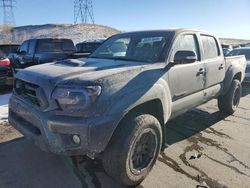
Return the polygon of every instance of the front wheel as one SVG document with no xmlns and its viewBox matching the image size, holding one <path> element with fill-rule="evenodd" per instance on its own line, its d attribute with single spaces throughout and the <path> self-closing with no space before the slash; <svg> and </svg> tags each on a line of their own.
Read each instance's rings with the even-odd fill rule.
<svg viewBox="0 0 250 188">
<path fill-rule="evenodd" d="M 152 168 L 160 151 L 162 143 L 162 134 L 161 127 L 159 122 L 154 116 L 146 114 L 140 115 L 131 114 L 121 123 L 112 138 L 107 148 L 104 152 L 103 159 L 103 165 L 106 172 L 112 177 L 119 182 L 128 186 L 137 185 L 145 178 Z"/>
<path fill-rule="evenodd" d="M 239 105 L 242 92 L 242 88 L 241 83 L 239 80 L 233 80 L 233 81 L 226 95 L 220 96 L 218 99 L 218 106 L 220 110 L 221 111 L 225 113 L 230 115 L 234 113 Z"/>
</svg>

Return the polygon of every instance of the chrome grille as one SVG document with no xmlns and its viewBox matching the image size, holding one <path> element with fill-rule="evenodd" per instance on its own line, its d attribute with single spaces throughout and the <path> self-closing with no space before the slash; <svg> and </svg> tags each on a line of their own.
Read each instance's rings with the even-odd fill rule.
<svg viewBox="0 0 250 188">
<path fill-rule="evenodd" d="M 27 82 L 20 80 L 16 80 L 15 83 L 14 89 L 16 94 L 21 96 L 33 104 L 34 104 L 39 107 L 42 107 L 44 103 L 44 102 L 41 101 L 37 92 L 40 87 L 37 85 Z"/>
</svg>

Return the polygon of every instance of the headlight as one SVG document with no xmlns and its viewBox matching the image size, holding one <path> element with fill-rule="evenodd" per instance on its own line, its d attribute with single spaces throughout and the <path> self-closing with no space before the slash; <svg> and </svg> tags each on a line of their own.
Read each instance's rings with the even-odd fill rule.
<svg viewBox="0 0 250 188">
<path fill-rule="evenodd" d="M 55 89 L 52 95 L 52 98 L 56 100 L 59 104 L 62 109 L 62 110 L 67 111 L 73 112 L 82 111 L 84 110 L 92 104 L 101 93 L 101 86 L 87 86 L 80 89 L 59 87 Z"/>
</svg>

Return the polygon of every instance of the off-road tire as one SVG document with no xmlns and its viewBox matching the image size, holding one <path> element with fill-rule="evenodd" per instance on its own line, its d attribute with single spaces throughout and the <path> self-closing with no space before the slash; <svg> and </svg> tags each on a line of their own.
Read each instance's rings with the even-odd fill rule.
<svg viewBox="0 0 250 188">
<path fill-rule="evenodd" d="M 242 92 L 242 88 L 241 83 L 239 80 L 233 80 L 231 85 L 228 91 L 225 95 L 219 97 L 218 100 L 218 106 L 220 111 L 222 112 L 230 115 L 233 114 L 236 110 L 239 104 Z"/>
<path fill-rule="evenodd" d="M 161 148 L 162 142 L 162 133 L 161 126 L 159 122 L 154 116 L 147 114 L 141 115 L 137 113 L 132 113 L 125 118 L 118 127 L 113 136 L 108 146 L 103 154 L 102 160 L 103 166 L 108 175 L 114 179 L 121 184 L 131 186 L 140 184 L 148 174 L 152 168 L 159 154 Z M 144 151 L 150 151 L 144 155 L 151 155 L 145 160 L 138 160 L 146 162 L 145 166 L 143 167 L 141 171 L 137 171 L 138 169 L 135 170 L 134 165 L 134 157 L 140 155 L 135 155 L 136 149 L 134 148 L 142 148 L 146 145 L 154 146 L 156 147 L 149 147 L 149 149 Z M 152 140 L 152 144 L 141 144 L 141 140 L 147 138 Z M 148 163 L 145 161 L 149 161 Z"/>
</svg>

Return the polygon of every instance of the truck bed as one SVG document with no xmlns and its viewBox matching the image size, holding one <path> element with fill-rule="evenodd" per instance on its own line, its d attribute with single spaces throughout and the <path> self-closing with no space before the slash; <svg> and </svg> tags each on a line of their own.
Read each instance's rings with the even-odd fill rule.
<svg viewBox="0 0 250 188">
<path fill-rule="evenodd" d="M 231 56 L 225 57 L 226 78 L 232 78 L 231 74 L 232 75 L 235 75 L 235 71 L 236 73 L 237 71 L 242 73 L 241 78 L 241 83 L 244 80 L 246 67 L 246 59 L 244 55 L 241 55 L 237 56 Z M 230 80 L 226 80 L 229 81 L 231 84 L 231 81 Z"/>
<path fill-rule="evenodd" d="M 239 55 L 237 56 L 229 56 L 225 57 L 226 66 L 227 65 L 231 65 L 235 63 L 237 63 L 243 66 L 243 67 L 246 66 L 246 59 L 244 55 Z"/>
<path fill-rule="evenodd" d="M 246 65 L 246 59 L 244 55 L 240 55 L 236 56 L 231 56 L 225 57 L 226 69 L 227 71 L 230 67 L 235 66 L 241 69 L 242 72 L 245 73 Z"/>
</svg>

